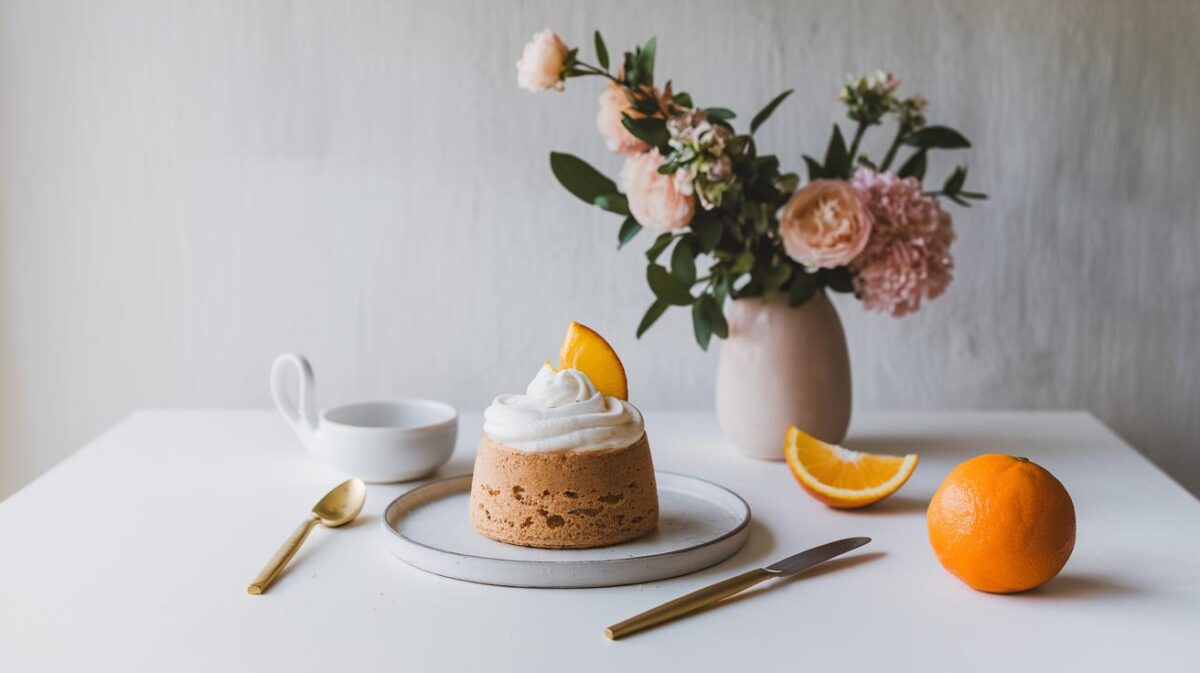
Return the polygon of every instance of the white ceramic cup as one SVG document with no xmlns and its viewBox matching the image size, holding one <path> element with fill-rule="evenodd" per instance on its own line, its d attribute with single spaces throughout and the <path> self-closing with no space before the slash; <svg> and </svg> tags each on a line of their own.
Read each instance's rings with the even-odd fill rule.
<svg viewBox="0 0 1200 673">
<path fill-rule="evenodd" d="M 385 483 L 412 480 L 429 475 L 448 460 L 454 449 L 457 433 L 457 411 L 448 404 L 430 400 L 401 400 L 355 403 L 328 409 L 318 415 L 315 403 L 315 387 L 312 367 L 302 355 L 288 353 L 278 356 L 273 363 L 270 378 L 270 387 L 275 406 L 295 432 L 309 452 L 344 472 L 368 482 Z M 289 368 L 295 370 L 299 378 L 298 401 L 292 404 L 285 391 L 285 375 Z"/>
</svg>

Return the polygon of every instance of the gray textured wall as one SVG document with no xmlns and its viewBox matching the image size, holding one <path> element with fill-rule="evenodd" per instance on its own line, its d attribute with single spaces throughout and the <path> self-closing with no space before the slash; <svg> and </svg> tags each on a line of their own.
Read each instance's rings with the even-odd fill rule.
<svg viewBox="0 0 1200 673">
<path fill-rule="evenodd" d="M 478 409 L 495 393 L 520 387 L 555 349 L 568 319 L 584 320 L 611 337 L 630 369 L 634 399 L 645 408 L 710 408 L 715 356 L 693 348 L 686 315 L 670 315 L 639 343 L 633 331 L 649 296 L 639 251 L 614 251 L 615 219 L 581 205 L 554 183 L 545 160 L 550 149 L 570 150 L 616 172 L 592 126 L 597 83 L 573 80 L 566 95 L 531 95 L 516 89 L 513 64 L 529 34 L 547 25 L 585 46 L 595 26 L 617 47 L 659 35 L 659 69 L 704 104 L 729 106 L 747 115 L 784 87 L 800 91 L 762 131 L 762 142 L 798 169 L 801 152 L 819 150 L 840 110 L 831 97 L 846 72 L 887 66 L 933 100 L 932 120 L 951 122 L 974 139 L 970 182 L 994 195 L 985 206 L 956 213 L 958 276 L 948 295 L 914 317 L 895 321 L 840 300 L 852 351 L 857 409 L 1082 408 L 1093 411 L 1194 492 L 1200 492 L 1200 351 L 1197 347 L 1200 234 L 1200 48 L 1200 3 L 1190 2 L 564 2 L 76 2 L 0 0 L 0 496 L 7 494 L 132 409 L 149 406 L 265 405 L 267 365 L 278 350 L 303 350 L 315 361 L 322 404 L 375 395 L 426 394 Z"/>
</svg>

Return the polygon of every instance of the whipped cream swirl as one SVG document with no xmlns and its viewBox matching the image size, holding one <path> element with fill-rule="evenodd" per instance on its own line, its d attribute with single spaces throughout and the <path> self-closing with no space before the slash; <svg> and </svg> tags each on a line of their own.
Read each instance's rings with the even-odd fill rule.
<svg viewBox="0 0 1200 673">
<path fill-rule="evenodd" d="M 602 395 L 583 372 L 570 368 L 557 371 L 545 364 L 528 386 L 525 394 L 507 394 L 498 396 L 484 414 L 484 432 L 493 442 L 522 451 L 543 452 L 567 450 L 585 451 L 628 447 L 638 441 L 644 433 L 643 419 L 639 411 L 629 403 L 615 397 Z"/>
</svg>

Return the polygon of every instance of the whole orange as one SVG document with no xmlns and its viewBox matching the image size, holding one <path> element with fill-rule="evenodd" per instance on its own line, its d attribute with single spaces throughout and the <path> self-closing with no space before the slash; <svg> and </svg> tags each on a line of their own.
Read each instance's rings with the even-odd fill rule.
<svg viewBox="0 0 1200 673">
<path fill-rule="evenodd" d="M 947 476 L 935 493 L 927 510 L 928 533 L 934 552 L 945 569 L 976 590 L 994 593 L 1010 593 L 1033 589 L 1055 577 L 1070 557 L 1075 543 L 1076 523 L 1073 503 L 1065 488 L 1050 472 L 1027 459 L 997 454 L 984 454 L 962 463 Z"/>
</svg>

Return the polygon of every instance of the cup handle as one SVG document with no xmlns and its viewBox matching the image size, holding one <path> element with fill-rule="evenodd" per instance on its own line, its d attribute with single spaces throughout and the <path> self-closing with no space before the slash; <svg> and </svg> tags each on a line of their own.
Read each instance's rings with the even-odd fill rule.
<svg viewBox="0 0 1200 673">
<path fill-rule="evenodd" d="M 302 355 L 290 353 L 278 355 L 273 364 L 270 376 L 270 389 L 275 406 L 303 442 L 307 443 L 311 440 L 317 429 L 317 417 L 314 396 L 314 376 L 310 364 Z M 289 366 L 295 369 L 299 378 L 298 401 L 296 405 L 291 404 L 284 390 L 285 371 Z"/>
</svg>

